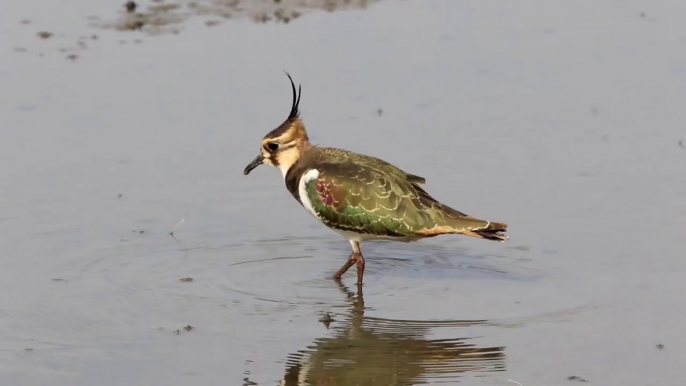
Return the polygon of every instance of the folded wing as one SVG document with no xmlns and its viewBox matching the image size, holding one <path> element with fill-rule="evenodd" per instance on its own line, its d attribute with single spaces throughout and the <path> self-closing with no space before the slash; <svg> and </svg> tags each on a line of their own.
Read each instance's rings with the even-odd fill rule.
<svg viewBox="0 0 686 386">
<path fill-rule="evenodd" d="M 305 183 L 304 191 L 313 210 L 327 226 L 342 230 L 391 237 L 429 237 L 447 233 L 464 233 L 487 229 L 490 222 L 471 217 L 438 202 L 417 184 L 426 182 L 422 177 L 405 173 L 398 169 L 378 168 L 372 165 L 347 162 L 317 164 L 318 177 Z"/>
</svg>

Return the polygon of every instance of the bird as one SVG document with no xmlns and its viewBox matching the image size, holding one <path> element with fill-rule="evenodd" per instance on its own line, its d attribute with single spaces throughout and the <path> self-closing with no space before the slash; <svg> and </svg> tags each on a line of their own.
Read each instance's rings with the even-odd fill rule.
<svg viewBox="0 0 686 386">
<path fill-rule="evenodd" d="M 503 242 L 507 240 L 505 223 L 488 221 L 467 215 L 433 198 L 423 187 L 426 183 L 425 178 L 406 172 L 382 159 L 338 148 L 321 147 L 310 142 L 299 108 L 302 91 L 301 84 L 297 89 L 290 74 L 286 72 L 292 88 L 292 103 L 288 118 L 262 138 L 259 154 L 244 168 L 244 176 L 262 164 L 272 165 L 281 171 L 287 189 L 299 204 L 322 223 L 347 239 L 352 247 L 352 252 L 345 263 L 332 277 L 338 280 L 355 264 L 357 271 L 357 283 L 362 285 L 366 263 L 361 250 L 361 242 L 373 240 L 389 240 L 407 242 L 449 234 L 459 234 L 481 239 Z"/>
</svg>

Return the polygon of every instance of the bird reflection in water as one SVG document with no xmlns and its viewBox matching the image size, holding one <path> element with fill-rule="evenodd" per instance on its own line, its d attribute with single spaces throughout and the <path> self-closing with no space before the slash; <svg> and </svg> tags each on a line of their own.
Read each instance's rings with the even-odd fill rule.
<svg viewBox="0 0 686 386">
<path fill-rule="evenodd" d="M 365 308 L 362 287 L 358 286 L 356 295 L 339 281 L 338 285 L 348 298 L 351 306 L 344 320 L 339 317 L 332 325 L 333 336 L 320 338 L 305 349 L 289 355 L 285 375 L 281 382 L 281 386 L 326 385 L 413 385 L 429 382 L 433 378 L 440 382 L 456 378 L 467 372 L 483 373 L 505 371 L 504 347 L 478 347 L 468 338 L 440 339 L 425 339 L 431 329 L 439 327 L 451 327 L 456 328 L 488 324 L 487 320 L 443 321 L 419 321 L 376 318 L 364 315 Z"/>
</svg>

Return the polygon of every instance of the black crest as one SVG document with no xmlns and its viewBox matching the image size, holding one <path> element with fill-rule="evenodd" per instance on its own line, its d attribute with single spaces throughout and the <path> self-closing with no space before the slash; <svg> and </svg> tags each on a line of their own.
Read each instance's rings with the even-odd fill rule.
<svg viewBox="0 0 686 386">
<path fill-rule="evenodd" d="M 296 93 L 296 88 L 294 83 L 289 73 L 287 71 L 286 73 L 291 83 L 293 95 L 293 98 L 291 110 L 287 119 L 296 118 L 299 116 L 299 105 L 301 93 L 301 86 L 299 85 Z"/>
</svg>

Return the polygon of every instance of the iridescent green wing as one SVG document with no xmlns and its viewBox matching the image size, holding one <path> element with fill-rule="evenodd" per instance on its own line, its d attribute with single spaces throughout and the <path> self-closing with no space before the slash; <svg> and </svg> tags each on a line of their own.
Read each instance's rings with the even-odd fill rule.
<svg viewBox="0 0 686 386">
<path fill-rule="evenodd" d="M 404 237 L 421 235 L 420 231 L 440 227 L 470 226 L 483 227 L 487 222 L 472 218 L 439 203 L 417 185 L 423 178 L 407 174 L 396 168 L 391 169 L 368 163 L 333 162 L 317 164 L 318 177 L 305 182 L 305 192 L 314 212 L 327 226 L 338 229 L 382 236 Z"/>
</svg>

